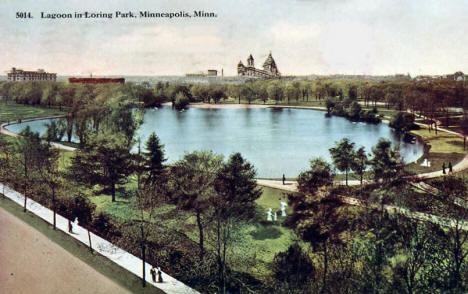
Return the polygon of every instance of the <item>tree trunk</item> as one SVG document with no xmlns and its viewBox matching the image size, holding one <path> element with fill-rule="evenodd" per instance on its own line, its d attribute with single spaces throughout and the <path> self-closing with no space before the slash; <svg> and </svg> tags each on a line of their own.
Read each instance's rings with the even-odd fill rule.
<svg viewBox="0 0 468 294">
<path fill-rule="evenodd" d="M 52 196 L 53 212 L 53 228 L 55 231 L 56 227 L 56 210 L 55 193 L 55 188 L 52 188 Z"/>
<path fill-rule="evenodd" d="M 88 236 L 89 242 L 89 246 L 91 253 L 93 253 L 92 242 L 91 241 L 91 237 L 89 229 L 88 230 Z"/>
<path fill-rule="evenodd" d="M 28 170 L 27 169 L 26 157 L 25 155 L 24 162 L 25 162 L 24 165 L 25 176 L 24 183 L 24 210 L 22 211 L 26 212 L 27 200 L 27 174 Z"/>
<path fill-rule="evenodd" d="M 203 229 L 201 221 L 201 217 L 200 212 L 197 212 L 197 216 L 196 214 L 197 219 L 197 223 L 199 231 L 199 238 L 200 256 L 200 261 L 203 260 L 204 252 L 204 242 Z"/>
<path fill-rule="evenodd" d="M 115 202 L 115 192 L 116 194 L 115 187 L 115 183 L 112 183 L 111 185 L 112 201 L 113 202 Z"/>
<path fill-rule="evenodd" d="M 346 186 L 348 186 L 348 170 L 345 171 L 346 182 Z"/>
<path fill-rule="evenodd" d="M 326 280 L 328 268 L 328 258 L 327 245 L 327 241 L 325 241 L 324 246 L 324 267 L 322 281 L 322 288 L 320 292 L 321 293 L 326 293 L 327 291 L 327 284 Z"/>
<path fill-rule="evenodd" d="M 146 277 L 145 266 L 146 260 L 145 251 L 145 246 L 142 242 L 141 251 L 142 249 L 142 287 L 145 287 L 146 285 Z"/>
</svg>

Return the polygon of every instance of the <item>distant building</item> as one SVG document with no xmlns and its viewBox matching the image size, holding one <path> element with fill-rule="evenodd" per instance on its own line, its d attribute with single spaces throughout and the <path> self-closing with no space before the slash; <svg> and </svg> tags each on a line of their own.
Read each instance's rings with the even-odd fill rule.
<svg viewBox="0 0 468 294">
<path fill-rule="evenodd" d="M 207 71 L 207 75 L 210 76 L 217 76 L 217 70 L 211 69 L 210 69 Z"/>
<path fill-rule="evenodd" d="M 263 78 L 280 78 L 281 75 L 273 58 L 270 51 L 270 53 L 268 56 L 263 65 L 263 69 L 259 69 L 255 68 L 254 63 L 254 59 L 252 55 L 249 56 L 247 60 L 247 67 L 240 60 L 237 68 L 239 76 L 245 76 Z"/>
<path fill-rule="evenodd" d="M 42 69 L 38 69 L 37 71 L 25 71 L 21 69 L 17 69 L 14 67 L 7 73 L 7 77 L 8 81 L 56 81 L 57 75 L 56 73 L 50 73 L 46 72 Z"/>
<path fill-rule="evenodd" d="M 123 78 L 75 78 L 73 77 L 68 79 L 69 83 L 75 83 L 94 84 L 113 83 L 119 83 L 123 84 L 125 83 L 125 79 Z"/>
</svg>

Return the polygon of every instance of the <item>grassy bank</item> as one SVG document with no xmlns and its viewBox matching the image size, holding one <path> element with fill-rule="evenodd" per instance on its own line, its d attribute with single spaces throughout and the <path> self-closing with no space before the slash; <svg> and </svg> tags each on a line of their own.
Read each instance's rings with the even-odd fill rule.
<svg viewBox="0 0 468 294">
<path fill-rule="evenodd" d="M 3 102 L 0 102 L 0 123 L 15 121 L 19 119 L 27 119 L 59 115 L 65 114 L 65 112 L 60 110 L 56 108 L 49 108 L 38 106 L 33 106 L 18 104 L 11 102 L 7 103 Z"/>
</svg>

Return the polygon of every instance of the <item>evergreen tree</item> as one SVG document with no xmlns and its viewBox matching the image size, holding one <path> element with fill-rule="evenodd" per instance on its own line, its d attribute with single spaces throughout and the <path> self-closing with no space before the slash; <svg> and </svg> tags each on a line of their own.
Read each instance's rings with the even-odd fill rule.
<svg viewBox="0 0 468 294">
<path fill-rule="evenodd" d="M 145 145 L 146 152 L 142 153 L 145 160 L 145 169 L 147 182 L 153 184 L 157 181 L 164 171 L 163 163 L 167 160 L 164 156 L 164 145 L 159 143 L 161 142 L 158 137 L 153 131 L 148 138 Z"/>
</svg>

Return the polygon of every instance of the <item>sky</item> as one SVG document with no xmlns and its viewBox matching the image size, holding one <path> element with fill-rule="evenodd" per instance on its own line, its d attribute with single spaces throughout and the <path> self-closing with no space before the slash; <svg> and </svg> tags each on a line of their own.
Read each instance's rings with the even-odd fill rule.
<svg viewBox="0 0 468 294">
<path fill-rule="evenodd" d="M 289 0 L 225 0 L 213 1 L 149 0 L 117 1 L 83 0 L 79 1 L 1 0 L 0 5 L 0 66 L 3 74 L 12 67 L 33 70 L 40 68 L 63 75 L 180 75 L 212 69 L 224 70 L 225 75 L 236 75 L 239 59 L 245 63 L 249 54 L 254 55 L 256 68 L 261 66 L 270 51 L 283 75 L 333 74 L 356 74 L 383 75 L 401 73 L 414 75 L 427 74 L 445 74 L 459 71 L 468 72 L 468 1 L 464 0 Z M 48 13 L 102 12 L 109 13 L 132 11 L 137 14 L 141 11 L 159 12 L 200 11 L 217 13 L 217 18 L 168 18 L 42 19 L 41 12 Z M 16 12 L 31 12 L 33 19 L 16 19 Z"/>
</svg>

